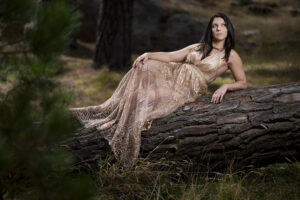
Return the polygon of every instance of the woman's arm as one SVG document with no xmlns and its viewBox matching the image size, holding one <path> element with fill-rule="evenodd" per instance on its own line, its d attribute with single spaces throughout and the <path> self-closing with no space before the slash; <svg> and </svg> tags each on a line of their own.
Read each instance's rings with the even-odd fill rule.
<svg viewBox="0 0 300 200">
<path fill-rule="evenodd" d="M 235 81 L 236 82 L 227 84 L 226 83 L 228 90 L 232 91 L 233 90 L 245 89 L 247 88 L 247 84 L 246 77 L 243 67 L 242 61 L 240 57 L 235 50 L 231 50 L 231 55 L 229 58 L 229 63 L 228 61 L 229 67 L 234 77 Z"/>
<path fill-rule="evenodd" d="M 188 46 L 182 49 L 176 51 L 168 52 L 151 52 L 147 53 L 149 58 L 150 59 L 157 60 L 165 62 L 183 62 L 186 56 L 190 51 L 190 50 L 198 45 L 198 43 L 196 43 Z"/>
<path fill-rule="evenodd" d="M 235 50 L 232 49 L 230 53 L 229 59 L 228 61 L 229 67 L 234 77 L 235 81 L 234 83 L 224 84 L 217 89 L 212 96 L 211 102 L 213 103 L 217 103 L 222 101 L 223 97 L 227 91 L 237 90 L 242 89 L 246 89 L 247 87 L 246 77 L 243 67 L 242 61 L 240 57 Z"/>
<path fill-rule="evenodd" d="M 176 51 L 170 52 L 151 52 L 145 53 L 140 56 L 134 61 L 133 66 L 134 67 L 136 67 L 140 62 L 143 63 L 147 60 L 149 59 L 156 60 L 164 62 L 183 62 L 186 56 L 190 51 L 190 50 L 198 45 L 198 43 L 196 43 L 188 46 L 182 49 Z"/>
</svg>

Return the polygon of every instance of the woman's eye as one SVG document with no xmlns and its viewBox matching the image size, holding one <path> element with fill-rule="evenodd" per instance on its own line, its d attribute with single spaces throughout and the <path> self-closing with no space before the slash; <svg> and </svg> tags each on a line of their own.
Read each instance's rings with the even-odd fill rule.
<svg viewBox="0 0 300 200">
<path fill-rule="evenodd" d="M 211 26 L 213 27 L 211 28 L 217 28 L 219 26 L 215 24 Z M 223 27 L 226 27 L 226 24 L 222 24 Z"/>
</svg>

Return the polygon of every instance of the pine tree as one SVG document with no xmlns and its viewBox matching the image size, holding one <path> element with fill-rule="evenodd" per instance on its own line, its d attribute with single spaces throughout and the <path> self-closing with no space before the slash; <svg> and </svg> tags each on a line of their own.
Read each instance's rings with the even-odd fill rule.
<svg viewBox="0 0 300 200">
<path fill-rule="evenodd" d="M 67 107 L 71 100 L 71 95 L 64 92 L 59 85 L 51 81 L 52 77 L 64 72 L 64 63 L 59 56 L 67 50 L 70 35 L 78 26 L 79 13 L 73 11 L 66 0 L 54 0 L 42 2 L 38 0 L 0 0 L 0 73 L 1 79 L 0 84 L 11 83 L 11 89 L 0 96 L 0 199 L 52 199 L 79 200 L 92 198 L 95 193 L 95 187 L 90 175 L 85 173 L 75 173 L 71 169 L 73 161 L 72 155 L 59 147 L 58 143 L 70 137 L 79 126 L 69 114 Z"/>
</svg>

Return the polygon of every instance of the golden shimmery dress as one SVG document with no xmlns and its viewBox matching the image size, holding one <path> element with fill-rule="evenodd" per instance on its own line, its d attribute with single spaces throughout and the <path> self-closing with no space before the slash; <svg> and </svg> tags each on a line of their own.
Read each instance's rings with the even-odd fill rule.
<svg viewBox="0 0 300 200">
<path fill-rule="evenodd" d="M 206 93 L 208 84 L 216 79 L 218 68 L 226 64 L 223 58 L 225 51 L 218 52 L 207 57 L 200 61 L 202 55 L 194 47 L 188 54 L 183 63 L 170 62 L 162 64 L 158 66 L 151 66 L 141 64 L 137 67 L 129 70 L 122 79 L 111 97 L 103 103 L 99 105 L 77 108 L 70 108 L 70 112 L 84 125 L 84 128 L 95 128 L 107 139 L 112 150 L 117 159 L 126 167 L 133 166 L 139 154 L 141 142 L 141 131 L 149 129 L 153 119 L 162 117 L 167 115 L 174 111 L 179 107 L 186 103 L 194 101 L 198 97 Z"/>
</svg>

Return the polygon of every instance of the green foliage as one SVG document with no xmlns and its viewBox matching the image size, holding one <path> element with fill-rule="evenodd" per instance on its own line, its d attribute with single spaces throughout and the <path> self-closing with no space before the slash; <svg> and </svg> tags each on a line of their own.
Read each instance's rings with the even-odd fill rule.
<svg viewBox="0 0 300 200">
<path fill-rule="evenodd" d="M 45 62 L 40 59 L 37 57 L 32 57 L 29 59 L 25 57 L 19 57 L 11 56 L 8 58 L 3 58 L 0 67 L 1 74 L 0 75 L 0 80 L 1 80 L 5 81 L 9 75 L 13 75 L 20 81 L 31 80 L 51 78 L 62 73 L 66 71 L 64 67 L 65 63 L 63 60 L 55 59 Z"/>
<path fill-rule="evenodd" d="M 0 21 L 2 25 L 1 33 L 6 33 L 2 36 L 4 46 L 9 48 L 9 54 L 5 48 L 0 48 L 0 66 L 1 82 L 10 81 L 13 87 L 0 101 L 0 199 L 63 199 L 67 200 L 72 199 L 91 199 L 96 192 L 90 174 L 75 174 L 72 170 L 74 159 L 71 153 L 59 147 L 59 143 L 72 136 L 79 126 L 78 122 L 71 117 L 67 108 L 71 100 L 70 94 L 63 91 L 57 83 L 53 82 L 51 78 L 65 71 L 64 63 L 59 56 L 65 51 L 71 34 L 78 25 L 78 16 L 76 12 L 72 13 L 72 9 L 66 1 L 58 0 L 39 4 L 34 0 L 4 0 L 2 9 Z M 33 19 L 37 22 L 28 32 L 23 30 L 24 24 Z M 16 47 L 9 45 L 12 41 L 20 46 Z M 18 34 L 8 34 L 13 30 L 17 30 Z M 20 48 L 23 53 L 19 53 Z"/>
<path fill-rule="evenodd" d="M 27 23 L 34 18 L 34 14 L 37 6 L 36 0 L 0 0 L 0 24 L 1 28 L 0 35 L 3 39 L 4 38 L 10 42 L 10 41 L 23 38 L 23 28 L 25 23 Z"/>
<path fill-rule="evenodd" d="M 19 21 L 25 23 L 29 21 L 32 16 L 33 11 L 34 12 L 36 5 L 36 0 L 21 0 L 23 1 L 17 0 L 2 0 L 0 1 L 1 3 L 0 16 L 2 16 L 2 20 L 8 22 L 15 21 Z"/>
<path fill-rule="evenodd" d="M 63 91 L 55 90 L 52 92 L 46 89 L 41 90 L 41 85 L 45 86 L 45 84 L 37 84 L 33 82 L 14 89 L 0 105 L 0 134 L 4 141 L 1 146 L 1 152 L 6 152 L 1 157 L 2 166 L 1 170 L 3 190 L 8 192 L 12 198 L 20 196 L 25 199 L 34 199 L 35 195 L 39 199 L 82 199 L 78 197 L 83 195 L 87 197 L 91 196 L 94 192 L 92 182 L 87 176 L 76 176 L 66 173 L 72 165 L 72 155 L 56 147 L 57 144 L 70 136 L 73 131 L 78 128 L 68 113 L 65 105 L 69 100 L 67 95 L 62 93 Z M 84 190 L 77 190 L 80 186 Z M 32 191 L 32 193 L 27 194 L 28 191 Z M 73 191 L 68 191 L 67 188 Z"/>
<path fill-rule="evenodd" d="M 55 1 L 52 3 L 46 3 L 45 5 L 41 5 L 38 14 L 36 27 L 29 31 L 27 35 L 28 38 L 31 43 L 32 51 L 38 56 L 43 59 L 47 60 L 62 54 L 64 53 L 69 42 L 68 39 L 74 29 L 80 25 L 77 21 L 79 18 L 79 14 L 76 12 L 72 14 L 72 10 L 66 1 L 59 0 L 61 1 Z"/>
</svg>

